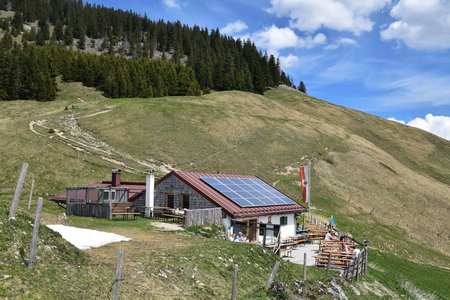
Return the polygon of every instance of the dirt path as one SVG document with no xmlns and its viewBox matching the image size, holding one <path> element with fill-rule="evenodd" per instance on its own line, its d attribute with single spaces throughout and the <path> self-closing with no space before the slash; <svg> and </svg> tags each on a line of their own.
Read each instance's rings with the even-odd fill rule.
<svg viewBox="0 0 450 300">
<path fill-rule="evenodd" d="M 79 117 L 79 119 L 84 118 L 88 118 L 96 116 L 102 114 L 110 112 L 112 112 L 113 107 L 109 107 L 105 110 L 101 111 L 87 115 Z"/>
<path fill-rule="evenodd" d="M 54 129 L 54 135 L 49 132 L 49 138 L 57 137 L 61 142 L 77 151 L 96 156 L 101 159 L 122 167 L 134 173 L 143 173 L 150 169 L 156 170 L 167 173 L 175 169 L 171 166 L 153 159 L 141 160 L 128 153 L 120 151 L 102 141 L 97 139 L 80 127 L 77 120 L 81 118 L 88 118 L 113 111 L 113 107 L 107 107 L 107 109 L 82 116 L 76 116 L 75 114 L 63 116 L 57 119 L 57 123 Z M 40 127 L 48 131 L 51 128 L 45 124 L 49 122 L 45 119 L 40 120 L 31 121 L 28 128 L 35 134 L 41 136 L 46 135 L 37 131 L 35 127 Z M 129 165 L 126 161 L 134 163 L 145 168 L 136 168 Z"/>
<path fill-rule="evenodd" d="M 36 125 L 40 126 L 40 127 L 48 129 L 44 124 L 46 121 L 47 120 L 39 120 L 35 121 L 31 121 L 29 124 L 29 129 L 34 133 L 38 135 L 42 136 L 44 135 L 40 133 L 35 130 L 34 127 Z"/>
</svg>

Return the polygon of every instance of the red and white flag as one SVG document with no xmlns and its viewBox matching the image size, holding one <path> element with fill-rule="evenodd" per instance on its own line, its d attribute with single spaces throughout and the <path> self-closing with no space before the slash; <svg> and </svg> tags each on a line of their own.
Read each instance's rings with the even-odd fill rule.
<svg viewBox="0 0 450 300">
<path fill-rule="evenodd" d="M 310 202 L 310 164 L 303 166 L 300 167 L 300 176 L 301 182 L 300 180 L 302 191 L 302 202 L 308 204 L 309 206 Z"/>
</svg>

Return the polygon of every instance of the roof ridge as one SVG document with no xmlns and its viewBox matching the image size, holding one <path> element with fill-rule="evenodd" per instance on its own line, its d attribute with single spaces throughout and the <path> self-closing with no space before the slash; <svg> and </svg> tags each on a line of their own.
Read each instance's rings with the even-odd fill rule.
<svg viewBox="0 0 450 300">
<path fill-rule="evenodd" d="M 171 171 L 178 174 L 188 174 L 197 175 L 199 178 L 203 176 L 209 176 L 213 177 L 215 176 L 219 177 L 232 176 L 239 176 L 247 178 L 259 178 L 258 176 L 251 174 L 247 174 L 227 173 L 223 173 L 203 172 L 198 172 L 180 171 Z"/>
</svg>

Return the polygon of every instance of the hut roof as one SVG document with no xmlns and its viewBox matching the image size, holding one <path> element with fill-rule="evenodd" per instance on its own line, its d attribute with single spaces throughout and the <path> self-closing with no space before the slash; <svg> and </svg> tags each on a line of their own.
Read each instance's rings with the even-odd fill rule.
<svg viewBox="0 0 450 300">
<path fill-rule="evenodd" d="M 217 173 L 198 173 L 190 172 L 172 171 L 157 182 L 156 185 L 158 185 L 170 176 L 175 176 L 211 202 L 220 207 L 229 215 L 233 218 L 239 218 L 254 217 L 258 216 L 280 214 L 297 213 L 307 211 L 304 207 L 300 205 L 290 198 L 292 204 L 276 205 L 269 205 L 245 207 L 239 205 L 206 183 L 202 178 L 251 178 L 260 179 L 259 177 L 252 175 L 225 174 Z"/>
</svg>

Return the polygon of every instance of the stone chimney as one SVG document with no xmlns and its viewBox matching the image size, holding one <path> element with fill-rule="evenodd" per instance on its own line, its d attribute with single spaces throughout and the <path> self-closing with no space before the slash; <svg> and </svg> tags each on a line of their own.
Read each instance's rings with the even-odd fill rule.
<svg viewBox="0 0 450 300">
<path fill-rule="evenodd" d="M 113 169 L 112 172 L 112 187 L 115 187 L 120 186 L 121 182 L 121 170 L 119 169 Z"/>
</svg>

